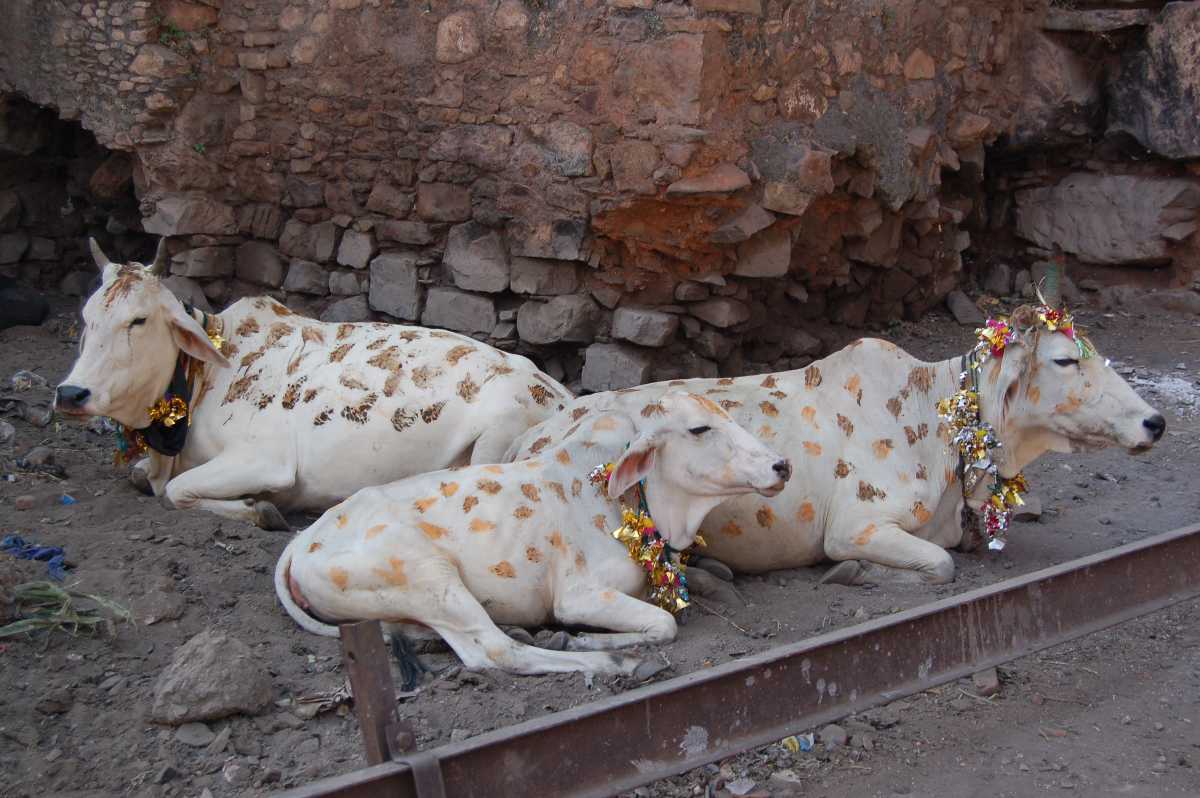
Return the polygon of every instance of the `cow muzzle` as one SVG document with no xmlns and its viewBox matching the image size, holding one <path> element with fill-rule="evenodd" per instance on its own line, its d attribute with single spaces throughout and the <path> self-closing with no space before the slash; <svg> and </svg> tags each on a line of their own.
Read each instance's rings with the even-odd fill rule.
<svg viewBox="0 0 1200 798">
<path fill-rule="evenodd" d="M 1149 441 L 1134 446 L 1130 451 L 1133 453 L 1141 453 L 1149 450 L 1162 438 L 1165 433 L 1166 427 L 1166 420 L 1162 415 L 1157 413 L 1149 417 L 1143 419 L 1141 426 L 1150 437 Z"/>
<path fill-rule="evenodd" d="M 87 415 L 85 408 L 91 397 L 91 393 L 89 389 L 71 385 L 63 384 L 56 389 L 55 400 L 55 409 L 59 412 L 75 415 Z"/>
<path fill-rule="evenodd" d="M 758 493 L 767 497 L 772 497 L 777 495 L 783 491 L 792 474 L 792 467 L 789 460 L 783 459 L 774 463 L 771 467 L 771 469 L 777 479 L 770 487 L 758 489 Z"/>
</svg>

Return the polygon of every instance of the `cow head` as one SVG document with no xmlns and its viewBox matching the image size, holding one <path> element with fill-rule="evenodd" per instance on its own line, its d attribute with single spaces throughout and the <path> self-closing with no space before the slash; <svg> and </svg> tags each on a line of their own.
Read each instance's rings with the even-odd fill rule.
<svg viewBox="0 0 1200 798">
<path fill-rule="evenodd" d="M 75 415 L 103 415 L 136 429 L 150 424 L 148 408 L 163 396 L 172 377 L 180 350 L 194 358 L 224 367 L 230 364 L 212 344 L 202 326 L 187 313 L 181 303 L 157 278 L 166 269 L 166 239 L 161 240 L 152 265 L 148 266 L 139 263 L 117 264 L 110 261 L 93 239 L 89 245 L 101 273 L 101 284 L 84 305 L 79 355 L 66 379 L 57 387 L 55 405 L 59 412 Z"/>
<path fill-rule="evenodd" d="M 619 496 L 645 478 L 648 503 L 660 533 L 677 550 L 690 545 L 704 516 L 725 498 L 755 492 L 769 497 L 780 493 L 791 475 L 791 464 L 737 424 L 724 410 L 707 398 L 682 391 L 672 391 L 642 409 L 637 418 L 638 436 L 614 465 L 608 484 L 608 495 Z"/>
<path fill-rule="evenodd" d="M 1166 424 L 1162 415 L 1146 403 L 1073 328 L 1043 322 L 1044 308 L 1023 307 L 1014 312 L 1011 321 L 1014 328 L 1022 331 L 1005 348 L 1001 357 L 989 359 L 980 377 L 981 402 L 986 420 L 994 426 L 1010 450 L 1005 455 L 1014 471 L 1045 451 L 1073 452 L 1117 445 L 1138 453 L 1150 449 L 1163 435 Z"/>
</svg>

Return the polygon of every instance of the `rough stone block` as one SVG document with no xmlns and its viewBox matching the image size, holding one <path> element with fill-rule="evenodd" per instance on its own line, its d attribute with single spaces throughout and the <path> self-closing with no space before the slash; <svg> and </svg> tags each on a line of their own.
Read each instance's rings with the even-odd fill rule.
<svg viewBox="0 0 1200 798">
<path fill-rule="evenodd" d="M 732 218 L 725 222 L 712 233 L 711 240 L 715 243 L 736 243 L 744 241 L 760 231 L 768 227 L 775 221 L 776 217 L 758 204 L 749 206 Z"/>
<path fill-rule="evenodd" d="M 371 316 L 367 298 L 364 294 L 341 299 L 330 304 L 320 316 L 320 321 L 338 323 L 349 323 L 366 321 L 370 320 Z"/>
<path fill-rule="evenodd" d="M 982 325 L 985 320 L 984 315 L 972 300 L 964 292 L 956 290 L 948 294 L 946 298 L 946 304 L 958 323 L 967 326 L 975 326 Z"/>
<path fill-rule="evenodd" d="M 767 228 L 738 246 L 738 260 L 733 274 L 749 277 L 778 277 L 788 273 L 793 249 L 790 230 L 779 228 Z"/>
<path fill-rule="evenodd" d="M 491 296 L 463 292 L 451 288 L 437 287 L 429 290 L 424 312 L 421 317 L 421 324 L 428 326 L 440 327 L 469 334 L 478 333 L 491 334 L 498 322 L 494 301 Z"/>
<path fill-rule="evenodd" d="M 40 237 L 33 237 L 30 242 L 30 246 L 25 256 L 27 260 L 36 261 L 55 260 L 58 256 L 58 246 L 56 241 L 52 239 Z"/>
<path fill-rule="evenodd" d="M 342 265 L 349 266 L 356 269 L 365 269 L 376 252 L 375 240 L 372 234 L 347 229 L 343 234 L 337 257 L 337 262 Z"/>
<path fill-rule="evenodd" d="M 591 132 L 586 128 L 570 121 L 560 120 L 552 123 L 548 126 L 544 141 L 547 152 L 548 166 L 560 174 L 570 177 L 589 176 L 592 171 L 593 139 Z"/>
<path fill-rule="evenodd" d="M 381 240 L 392 241 L 403 244 L 420 245 L 426 245 L 433 242 L 433 233 L 429 225 L 422 222 L 410 221 L 388 221 L 375 225 L 375 232 Z"/>
<path fill-rule="evenodd" d="M 520 294 L 549 295 L 573 294 L 579 287 L 578 271 L 575 262 L 549 259 L 514 257 L 511 263 L 511 291 Z"/>
<path fill-rule="evenodd" d="M 364 293 L 368 281 L 365 275 L 359 273 L 335 271 L 329 273 L 329 294 L 336 296 L 351 296 Z"/>
<path fill-rule="evenodd" d="M 515 256 L 564 260 L 583 260 L 583 240 L 587 231 L 587 221 L 576 219 L 539 220 L 533 219 L 515 219 L 508 224 L 507 231 L 510 254 Z"/>
<path fill-rule="evenodd" d="M 496 293 L 507 290 L 509 283 L 509 262 L 501 237 L 497 232 L 475 222 L 469 222 L 453 227 L 450 231 L 443 260 L 457 287 L 468 290 Z"/>
<path fill-rule="evenodd" d="M 652 366 L 652 360 L 649 355 L 629 345 L 597 343 L 587 347 L 581 380 L 583 389 L 590 392 L 596 392 L 614 390 L 641 385 L 648 380 Z"/>
<path fill-rule="evenodd" d="M 657 147 L 653 143 L 639 140 L 624 140 L 614 148 L 611 158 L 614 178 L 618 191 L 642 194 L 655 194 L 656 188 L 652 176 L 658 165 L 659 159 Z"/>
<path fill-rule="evenodd" d="M 475 57 L 483 47 L 475 15 L 467 10 L 448 15 L 439 22 L 436 33 L 435 52 L 436 60 L 441 63 L 452 64 L 462 63 Z"/>
<path fill-rule="evenodd" d="M 367 209 L 398 219 L 406 217 L 411 211 L 414 205 L 415 199 L 413 194 L 404 192 L 387 182 L 381 181 L 375 183 L 368 197 L 366 205 Z"/>
<path fill-rule="evenodd" d="M 246 644 L 215 629 L 206 629 L 175 650 L 171 662 L 160 674 L 154 688 L 150 717 L 157 722 L 177 725 L 192 721 L 215 719 L 241 713 L 256 714 L 269 706 L 274 695 L 271 676 Z"/>
<path fill-rule="evenodd" d="M 748 306 L 738 300 L 727 297 L 717 297 L 688 306 L 689 313 L 703 321 L 720 328 L 728 328 L 746 321 L 750 318 L 750 311 Z"/>
<path fill-rule="evenodd" d="M 655 347 L 662 346 L 673 339 L 679 326 L 679 318 L 675 315 L 655 310 L 627 307 L 621 307 L 614 311 L 612 325 L 612 337 L 644 346 Z"/>
<path fill-rule="evenodd" d="M 983 284 L 984 290 L 990 294 L 1001 297 L 1006 296 L 1012 291 L 1013 277 L 1011 268 L 1006 263 L 993 263 L 988 269 Z"/>
<path fill-rule="evenodd" d="M 238 278 L 254 284 L 275 287 L 282 285 L 284 274 L 282 261 L 274 246 L 264 242 L 251 241 L 239 245 L 236 250 L 236 274 Z"/>
<path fill-rule="evenodd" d="M 229 276 L 234 273 L 234 250 L 229 247 L 212 246 L 196 248 L 175 255 L 172 260 L 171 273 L 192 278 L 208 278 Z"/>
<path fill-rule="evenodd" d="M 418 186 L 416 208 L 418 216 L 426 221 L 451 222 L 462 222 L 471 218 L 471 203 L 469 190 L 461 186 L 445 183 L 423 183 Z"/>
<path fill-rule="evenodd" d="M 415 320 L 420 317 L 421 311 L 422 290 L 418 280 L 417 256 L 407 253 L 385 253 L 376 257 L 370 264 L 370 307 L 400 319 Z"/>
<path fill-rule="evenodd" d="M 669 185 L 666 192 L 667 197 L 693 196 L 697 195 L 734 193 L 749 186 L 751 182 L 747 174 L 731 163 L 720 163 L 705 173 L 700 175 L 681 179 Z"/>
<path fill-rule="evenodd" d="M 205 196 L 199 195 L 172 195 L 158 199 L 155 203 L 155 211 L 143 224 L 144 231 L 154 235 L 169 236 L 203 234 L 214 235 L 235 235 L 239 230 L 232 208 Z"/>
<path fill-rule="evenodd" d="M 321 265 L 311 261 L 296 259 L 291 262 L 283 287 L 284 291 L 316 295 L 327 295 L 329 283 L 327 272 Z"/>
<path fill-rule="evenodd" d="M 587 342 L 593 338 L 600 319 L 600 309 L 590 297 L 585 295 L 557 296 L 548 302 L 529 301 L 522 305 L 517 315 L 517 329 L 522 340 L 535 344 L 548 344 L 562 342 Z"/>
</svg>

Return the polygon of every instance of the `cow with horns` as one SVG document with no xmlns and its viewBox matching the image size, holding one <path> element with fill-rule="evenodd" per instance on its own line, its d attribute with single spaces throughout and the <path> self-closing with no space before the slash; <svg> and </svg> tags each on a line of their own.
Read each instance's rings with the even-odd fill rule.
<svg viewBox="0 0 1200 798">
<path fill-rule="evenodd" d="M 760 439 L 793 458 L 797 474 L 783 494 L 770 499 L 743 495 L 710 513 L 702 530 L 709 544 L 705 554 L 745 573 L 838 561 L 825 580 L 852 585 L 886 578 L 941 583 L 953 580 L 956 566 L 945 548 L 972 548 L 983 539 L 962 523 L 964 505 L 982 514 L 991 547 L 1002 547 L 1008 518 L 1025 488 L 1021 470 L 1046 451 L 1074 452 L 1113 445 L 1142 453 L 1163 436 L 1166 421 L 1131 388 L 1075 329 L 1065 311 L 1044 306 L 1019 308 L 1008 320 L 989 322 L 972 352 L 933 364 L 919 361 L 889 342 L 865 338 L 802 370 L 752 377 L 672 381 L 575 399 L 562 413 L 523 434 L 506 456 L 509 461 L 533 457 L 571 435 L 574 428 L 599 412 L 638 413 L 675 386 L 711 398 Z"/>
<path fill-rule="evenodd" d="M 571 397 L 565 388 L 524 359 L 451 332 L 383 323 L 335 324 L 306 319 L 270 298 L 242 299 L 216 315 L 186 307 L 157 279 L 168 264 L 164 238 L 152 265 L 112 263 L 93 240 L 91 250 L 101 273 L 101 285 L 84 305 L 79 357 L 56 391 L 56 410 L 74 416 L 109 416 L 124 427 L 122 448 L 144 473 L 154 494 L 166 497 L 177 508 L 196 507 L 267 528 L 288 528 L 280 510 L 323 510 L 362 488 L 453 465 L 497 462 L 518 434 L 548 417 Z"/>
</svg>

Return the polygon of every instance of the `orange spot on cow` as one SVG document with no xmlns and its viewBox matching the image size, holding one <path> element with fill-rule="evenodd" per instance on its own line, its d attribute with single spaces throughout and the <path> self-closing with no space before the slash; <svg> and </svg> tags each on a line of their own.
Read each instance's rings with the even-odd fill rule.
<svg viewBox="0 0 1200 798">
<path fill-rule="evenodd" d="M 1069 392 L 1066 401 L 1055 405 L 1055 412 L 1060 413 L 1070 413 L 1079 409 L 1083 403 L 1083 399 L 1072 392 Z"/>
<path fill-rule="evenodd" d="M 739 537 L 743 534 L 743 530 L 736 522 L 731 520 L 724 525 L 719 530 L 721 534 L 731 537 Z"/>
<path fill-rule="evenodd" d="M 875 455 L 878 459 L 883 460 L 890 456 L 893 450 L 893 443 L 891 439 L 881 439 L 874 442 L 872 446 Z"/>
<path fill-rule="evenodd" d="M 540 502 L 540 493 L 535 485 L 528 483 L 523 483 L 520 487 L 522 494 L 529 500 L 535 503 Z"/>
<path fill-rule="evenodd" d="M 497 529 L 495 524 L 480 518 L 474 518 L 469 525 L 469 531 L 476 533 L 486 533 Z"/>
<path fill-rule="evenodd" d="M 756 513 L 756 519 L 760 527 L 768 528 L 775 524 L 776 517 L 774 512 L 768 505 L 762 505 Z"/>
<path fill-rule="evenodd" d="M 437 502 L 437 496 L 432 496 L 426 498 L 417 500 L 413 502 L 413 507 L 420 513 L 424 513 L 433 505 Z"/>
<path fill-rule="evenodd" d="M 957 476 L 955 470 L 948 467 L 944 469 L 944 480 L 947 485 L 954 484 L 957 480 Z"/>
<path fill-rule="evenodd" d="M 336 521 L 336 527 L 340 529 L 345 527 L 348 523 L 348 517 L 343 514 L 337 516 Z"/>
<path fill-rule="evenodd" d="M 386 529 L 387 525 L 385 524 L 378 524 L 368 528 L 365 534 L 365 539 L 371 539 L 379 535 Z"/>
<path fill-rule="evenodd" d="M 555 456 L 557 461 L 564 465 L 569 465 L 571 462 L 571 458 L 569 453 L 566 449 L 562 449 Z"/>
<path fill-rule="evenodd" d="M 443 527 L 422 521 L 417 525 L 425 536 L 432 540 L 440 539 L 448 534 L 448 530 Z"/>
<path fill-rule="evenodd" d="M 843 460 L 839 458 L 834 470 L 835 476 L 839 478 L 845 478 L 850 473 L 851 465 Z"/>
<path fill-rule="evenodd" d="M 546 539 L 554 549 L 565 552 L 567 550 L 561 534 L 559 531 L 555 531 Z"/>
<path fill-rule="evenodd" d="M 926 508 L 922 502 L 918 501 L 914 503 L 911 512 L 917 522 L 922 525 L 926 524 L 932 516 L 932 513 Z"/>
<path fill-rule="evenodd" d="M 592 428 L 593 432 L 609 431 L 617 429 L 617 420 L 612 416 L 602 416 L 593 423 Z"/>
<path fill-rule="evenodd" d="M 811 502 L 805 501 L 800 506 L 796 514 L 797 520 L 803 523 L 811 523 L 815 517 L 815 508 Z"/>
<path fill-rule="evenodd" d="M 762 401 L 759 405 L 760 412 L 769 417 L 777 417 L 779 414 L 778 408 L 771 402 L 767 401 Z"/>
<path fill-rule="evenodd" d="M 804 421 L 810 424 L 815 428 L 818 427 L 816 420 L 816 409 L 812 406 L 804 406 L 801 411 L 801 416 Z"/>
<path fill-rule="evenodd" d="M 816 457 L 822 455 L 822 448 L 819 443 L 811 441 L 804 441 L 803 444 L 806 454 Z"/>
<path fill-rule="evenodd" d="M 479 502 L 478 498 L 473 495 L 469 495 L 464 498 L 462 507 L 464 514 L 469 513 Z"/>
<path fill-rule="evenodd" d="M 503 474 L 503 468 L 498 465 L 489 465 L 485 466 L 483 470 L 495 474 Z"/>
<path fill-rule="evenodd" d="M 1026 395 L 1031 403 L 1036 404 L 1040 401 L 1040 389 L 1035 385 L 1030 384 L 1026 390 Z"/>
<path fill-rule="evenodd" d="M 501 491 L 502 487 L 497 481 L 483 479 L 477 482 L 477 488 L 482 491 L 490 495 L 496 495 Z"/>
<path fill-rule="evenodd" d="M 388 569 L 374 568 L 373 572 L 389 585 L 395 587 L 404 587 L 407 583 L 407 578 L 404 569 L 405 561 L 395 557 L 390 557 L 387 559 Z"/>
<path fill-rule="evenodd" d="M 537 548 L 532 546 L 526 547 L 526 558 L 529 562 L 536 563 L 540 563 L 543 558 L 543 553 Z"/>
<path fill-rule="evenodd" d="M 872 523 L 867 525 L 853 540 L 854 545 L 861 547 L 867 545 L 877 530 L 876 525 Z"/>
<path fill-rule="evenodd" d="M 530 448 L 530 452 L 533 454 L 538 454 L 547 446 L 552 442 L 552 438 L 548 436 L 544 436 L 534 441 Z"/>
<path fill-rule="evenodd" d="M 515 570 L 510 562 L 503 560 L 494 565 L 489 569 L 492 573 L 501 578 L 515 578 Z"/>
<path fill-rule="evenodd" d="M 307 550 L 309 553 L 313 553 L 317 551 L 322 548 L 322 544 L 319 542 L 314 542 L 309 545 Z"/>
<path fill-rule="evenodd" d="M 458 483 L 454 482 L 450 482 L 446 483 L 441 483 L 440 490 L 443 496 L 447 497 L 451 497 L 458 491 L 459 487 Z"/>
<path fill-rule="evenodd" d="M 345 569 L 338 567 L 332 567 L 329 572 L 329 576 L 331 580 L 339 589 L 344 591 L 347 587 L 349 574 Z"/>
<path fill-rule="evenodd" d="M 513 511 L 513 516 L 517 519 L 522 521 L 534 516 L 534 510 L 525 505 L 520 505 Z"/>
<path fill-rule="evenodd" d="M 718 415 L 724 415 L 724 413 L 716 403 L 706 397 L 690 394 L 690 398 L 706 410 L 707 410 Z"/>
</svg>

